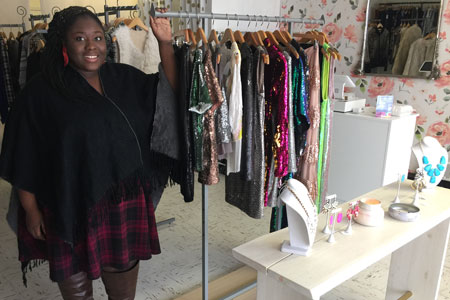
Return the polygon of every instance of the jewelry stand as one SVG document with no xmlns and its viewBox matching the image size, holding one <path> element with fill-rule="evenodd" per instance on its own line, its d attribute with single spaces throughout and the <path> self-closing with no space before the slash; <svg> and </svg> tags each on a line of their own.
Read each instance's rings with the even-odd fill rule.
<svg viewBox="0 0 450 300">
<path fill-rule="evenodd" d="M 418 162 L 419 167 L 423 172 L 423 178 L 425 182 L 425 189 L 431 189 L 438 185 L 442 179 L 445 173 L 448 161 L 448 154 L 445 148 L 442 147 L 439 142 L 434 137 L 426 136 L 418 143 L 411 148 Z"/>
<path fill-rule="evenodd" d="M 281 248 L 281 251 L 306 256 L 310 254 L 312 246 L 314 242 L 317 226 L 318 217 L 315 206 L 312 202 L 311 198 L 305 186 L 300 182 L 294 179 L 289 179 L 279 196 L 281 200 L 286 204 L 290 241 L 284 241 Z"/>
</svg>

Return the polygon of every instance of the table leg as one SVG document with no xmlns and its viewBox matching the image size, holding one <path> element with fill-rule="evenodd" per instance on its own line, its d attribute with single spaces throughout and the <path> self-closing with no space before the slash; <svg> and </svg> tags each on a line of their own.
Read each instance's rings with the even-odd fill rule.
<svg viewBox="0 0 450 300">
<path fill-rule="evenodd" d="M 450 219 L 447 219 L 407 244 L 392 253 L 390 267 L 388 283 L 385 300 L 395 300 L 399 298 L 407 291 L 412 291 L 414 299 L 425 299 L 430 300 L 437 299 L 439 290 L 440 281 L 448 243 Z"/>
<path fill-rule="evenodd" d="M 257 274 L 257 300 L 271 300 L 275 299 L 292 300 L 319 300 L 320 297 L 317 298 L 305 296 L 283 283 L 282 280 L 279 280 L 269 277 L 266 272 L 260 272 L 260 270 Z"/>
</svg>

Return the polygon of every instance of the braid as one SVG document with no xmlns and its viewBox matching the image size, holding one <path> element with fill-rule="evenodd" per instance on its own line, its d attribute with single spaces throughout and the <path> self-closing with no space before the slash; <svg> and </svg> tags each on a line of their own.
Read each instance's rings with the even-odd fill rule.
<svg viewBox="0 0 450 300">
<path fill-rule="evenodd" d="M 85 7 L 71 6 L 59 12 L 56 12 L 51 22 L 50 22 L 46 41 L 46 45 L 43 51 L 41 59 L 41 69 L 45 78 L 49 81 L 50 85 L 62 94 L 62 95 L 70 97 L 64 77 L 64 61 L 62 53 L 63 42 L 66 37 L 67 32 L 80 16 L 89 16 L 96 21 L 103 28 L 102 24 L 96 15 Z"/>
</svg>

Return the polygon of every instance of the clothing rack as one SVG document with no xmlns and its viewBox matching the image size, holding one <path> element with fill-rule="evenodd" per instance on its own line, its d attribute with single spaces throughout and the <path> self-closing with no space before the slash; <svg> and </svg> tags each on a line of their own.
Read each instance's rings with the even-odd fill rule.
<svg viewBox="0 0 450 300">
<path fill-rule="evenodd" d="M 275 16 L 251 15 L 224 14 L 206 13 L 173 12 L 168 12 L 164 13 L 156 12 L 155 17 L 180 18 L 193 18 L 202 19 L 204 28 L 206 19 L 215 19 L 239 21 L 252 21 L 275 22 L 284 22 L 289 24 L 289 31 L 292 33 L 291 23 L 314 24 L 318 24 L 323 25 L 325 22 L 324 16 L 320 19 L 287 18 Z M 202 300 L 208 300 L 208 218 L 208 186 L 202 183 Z M 238 296 L 257 286 L 255 282 L 244 287 L 221 299 L 222 300 L 228 300 Z M 280 229 L 281 223 L 280 212 L 277 215 L 277 223 L 278 229 Z M 278 205 L 278 211 L 281 212 L 281 202 Z M 106 4 L 105 6 L 105 13 L 106 11 Z"/>
<path fill-rule="evenodd" d="M 29 21 L 31 22 L 31 26 L 33 29 L 34 25 L 34 21 L 36 21 L 43 20 L 45 24 L 46 22 L 47 24 L 47 19 L 51 18 L 50 17 L 50 14 L 34 15 L 30 14 Z"/>
<path fill-rule="evenodd" d="M 23 34 L 26 30 L 25 22 L 24 20 L 27 14 L 27 12 L 26 8 L 22 6 L 18 6 L 16 10 L 20 17 L 21 15 L 22 19 L 22 23 L 20 24 L 0 24 L 0 27 L 7 28 L 22 28 Z"/>
<path fill-rule="evenodd" d="M 26 30 L 25 27 L 25 23 L 21 23 L 23 24 L 0 24 L 0 28 L 22 28 L 23 32 L 27 31 Z"/>
<path fill-rule="evenodd" d="M 116 18 L 120 17 L 120 11 L 138 10 L 139 9 L 138 5 L 132 6 L 109 6 L 105 4 L 104 6 L 104 10 L 105 24 L 108 25 L 109 23 L 109 16 L 110 12 L 116 13 Z"/>
<path fill-rule="evenodd" d="M 439 4 L 442 2 L 436 1 L 432 2 L 395 2 L 383 3 L 379 3 L 379 5 L 393 6 L 394 5 L 414 5 L 421 4 L 419 5 L 435 4 Z"/>
</svg>

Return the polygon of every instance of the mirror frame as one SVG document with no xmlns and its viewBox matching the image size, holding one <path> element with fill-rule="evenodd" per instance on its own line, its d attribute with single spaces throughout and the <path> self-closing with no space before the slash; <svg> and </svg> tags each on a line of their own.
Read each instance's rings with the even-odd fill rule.
<svg viewBox="0 0 450 300">
<path fill-rule="evenodd" d="M 370 16 L 370 5 L 373 0 L 367 0 L 367 4 L 363 37 L 362 51 L 360 56 L 360 60 L 359 64 L 355 65 L 353 73 L 356 75 L 374 76 L 383 77 L 411 78 L 414 79 L 437 80 L 440 76 L 440 70 L 438 62 L 438 58 L 440 43 L 442 41 L 440 36 L 440 32 L 443 20 L 444 4 L 444 0 L 440 0 L 440 4 L 439 19 L 437 27 L 436 40 L 436 44 L 434 52 L 434 57 L 432 67 L 432 71 L 428 77 L 409 77 L 404 75 L 388 74 L 366 73 L 364 71 L 364 62 L 366 49 L 367 39 L 368 27 Z M 395 3 L 396 1 L 392 1 Z"/>
</svg>

